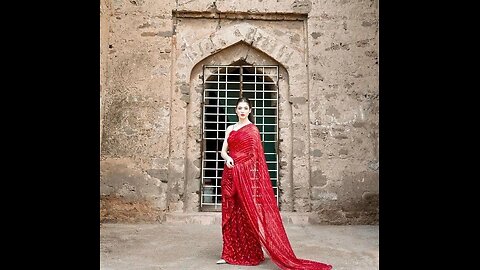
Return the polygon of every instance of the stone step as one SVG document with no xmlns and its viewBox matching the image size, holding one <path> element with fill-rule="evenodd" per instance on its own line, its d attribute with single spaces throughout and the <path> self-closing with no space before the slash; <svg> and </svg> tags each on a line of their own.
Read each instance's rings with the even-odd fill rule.
<svg viewBox="0 0 480 270">
<path fill-rule="evenodd" d="M 206 225 L 217 224 L 221 224 L 221 212 L 194 212 L 190 213 L 167 213 L 165 217 L 165 223 L 174 224 L 197 224 Z M 309 217 L 310 213 L 283 212 L 281 214 L 284 224 L 304 225 L 311 224 Z"/>
</svg>

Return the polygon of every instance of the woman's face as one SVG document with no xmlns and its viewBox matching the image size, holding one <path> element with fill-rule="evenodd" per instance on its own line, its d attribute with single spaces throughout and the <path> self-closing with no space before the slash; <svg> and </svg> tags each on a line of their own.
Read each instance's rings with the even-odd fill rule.
<svg viewBox="0 0 480 270">
<path fill-rule="evenodd" d="M 239 119 L 243 119 L 248 118 L 249 113 L 251 112 L 251 108 L 249 106 L 247 102 L 239 102 L 236 108 L 236 113 Z"/>
</svg>

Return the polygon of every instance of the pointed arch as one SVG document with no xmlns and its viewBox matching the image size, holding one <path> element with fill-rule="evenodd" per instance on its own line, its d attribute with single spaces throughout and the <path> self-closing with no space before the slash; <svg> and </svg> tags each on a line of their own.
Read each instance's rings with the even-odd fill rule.
<svg viewBox="0 0 480 270">
<path fill-rule="evenodd" d="M 201 171 L 201 154 L 200 145 L 201 135 L 202 89 L 201 69 L 202 65 L 211 63 L 228 65 L 236 61 L 243 60 L 251 64 L 275 64 L 281 66 L 279 74 L 283 78 L 279 83 L 279 96 L 280 100 L 279 117 L 279 135 L 282 139 L 281 145 L 284 158 L 280 160 L 284 165 L 280 172 L 285 183 L 281 182 L 283 189 L 282 196 L 287 196 L 292 205 L 284 205 L 283 209 L 291 211 L 295 208 L 293 204 L 293 170 L 309 171 L 308 158 L 308 147 L 305 148 L 305 157 L 292 157 L 292 149 L 295 132 L 303 133 L 308 123 L 308 105 L 304 104 L 293 108 L 291 100 L 295 98 L 308 99 L 308 82 L 305 75 L 308 74 L 303 48 L 294 47 L 278 37 L 271 34 L 259 27 L 245 22 L 222 28 L 190 44 L 182 43 L 177 51 L 177 58 L 174 62 L 176 71 L 172 77 L 173 81 L 171 112 L 171 118 L 176 120 L 171 122 L 171 129 L 168 185 L 170 189 L 179 189 L 183 203 L 172 202 L 171 212 L 179 211 L 194 212 L 199 203 L 198 193 L 199 189 L 198 181 Z M 183 40 L 182 33 L 178 33 L 177 40 Z M 294 162 L 308 165 L 293 166 Z M 293 112 L 301 109 L 301 113 Z M 302 177 L 307 173 L 302 172 Z M 309 179 L 308 174 L 304 179 Z M 290 81 L 296 82 L 291 85 Z"/>
</svg>

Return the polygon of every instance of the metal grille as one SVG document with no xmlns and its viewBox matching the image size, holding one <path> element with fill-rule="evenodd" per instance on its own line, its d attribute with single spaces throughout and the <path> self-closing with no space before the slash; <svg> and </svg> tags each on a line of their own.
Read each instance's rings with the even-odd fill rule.
<svg viewBox="0 0 480 270">
<path fill-rule="evenodd" d="M 203 67 L 204 98 L 203 102 L 203 126 L 201 202 L 201 211 L 221 211 L 221 180 L 224 164 L 221 154 L 221 150 L 227 126 L 234 124 L 238 120 L 235 111 L 235 103 L 240 96 L 249 97 L 254 110 L 255 124 L 259 129 L 265 152 L 268 167 L 275 195 L 278 203 L 278 84 L 278 66 L 255 66 L 249 65 L 227 66 L 217 66 L 209 65 Z"/>
</svg>

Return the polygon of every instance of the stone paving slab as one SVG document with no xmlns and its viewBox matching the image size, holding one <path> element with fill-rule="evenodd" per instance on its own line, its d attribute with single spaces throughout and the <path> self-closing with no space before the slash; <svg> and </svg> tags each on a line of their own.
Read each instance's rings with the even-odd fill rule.
<svg viewBox="0 0 480 270">
<path fill-rule="evenodd" d="M 173 224 L 169 223 L 143 224 L 125 224 L 103 223 L 100 228 L 100 270 L 132 270 L 136 269 L 161 270 L 195 269 L 202 270 L 211 269 L 215 270 L 248 269 L 279 269 L 267 256 L 265 261 L 257 266 L 215 265 L 221 254 L 222 240 L 220 224 Z M 300 258 L 315 260 L 333 265 L 335 270 L 370 270 L 379 269 L 379 226 L 361 225 L 348 226 L 330 225 L 306 225 L 284 224 L 295 253 Z"/>
</svg>

